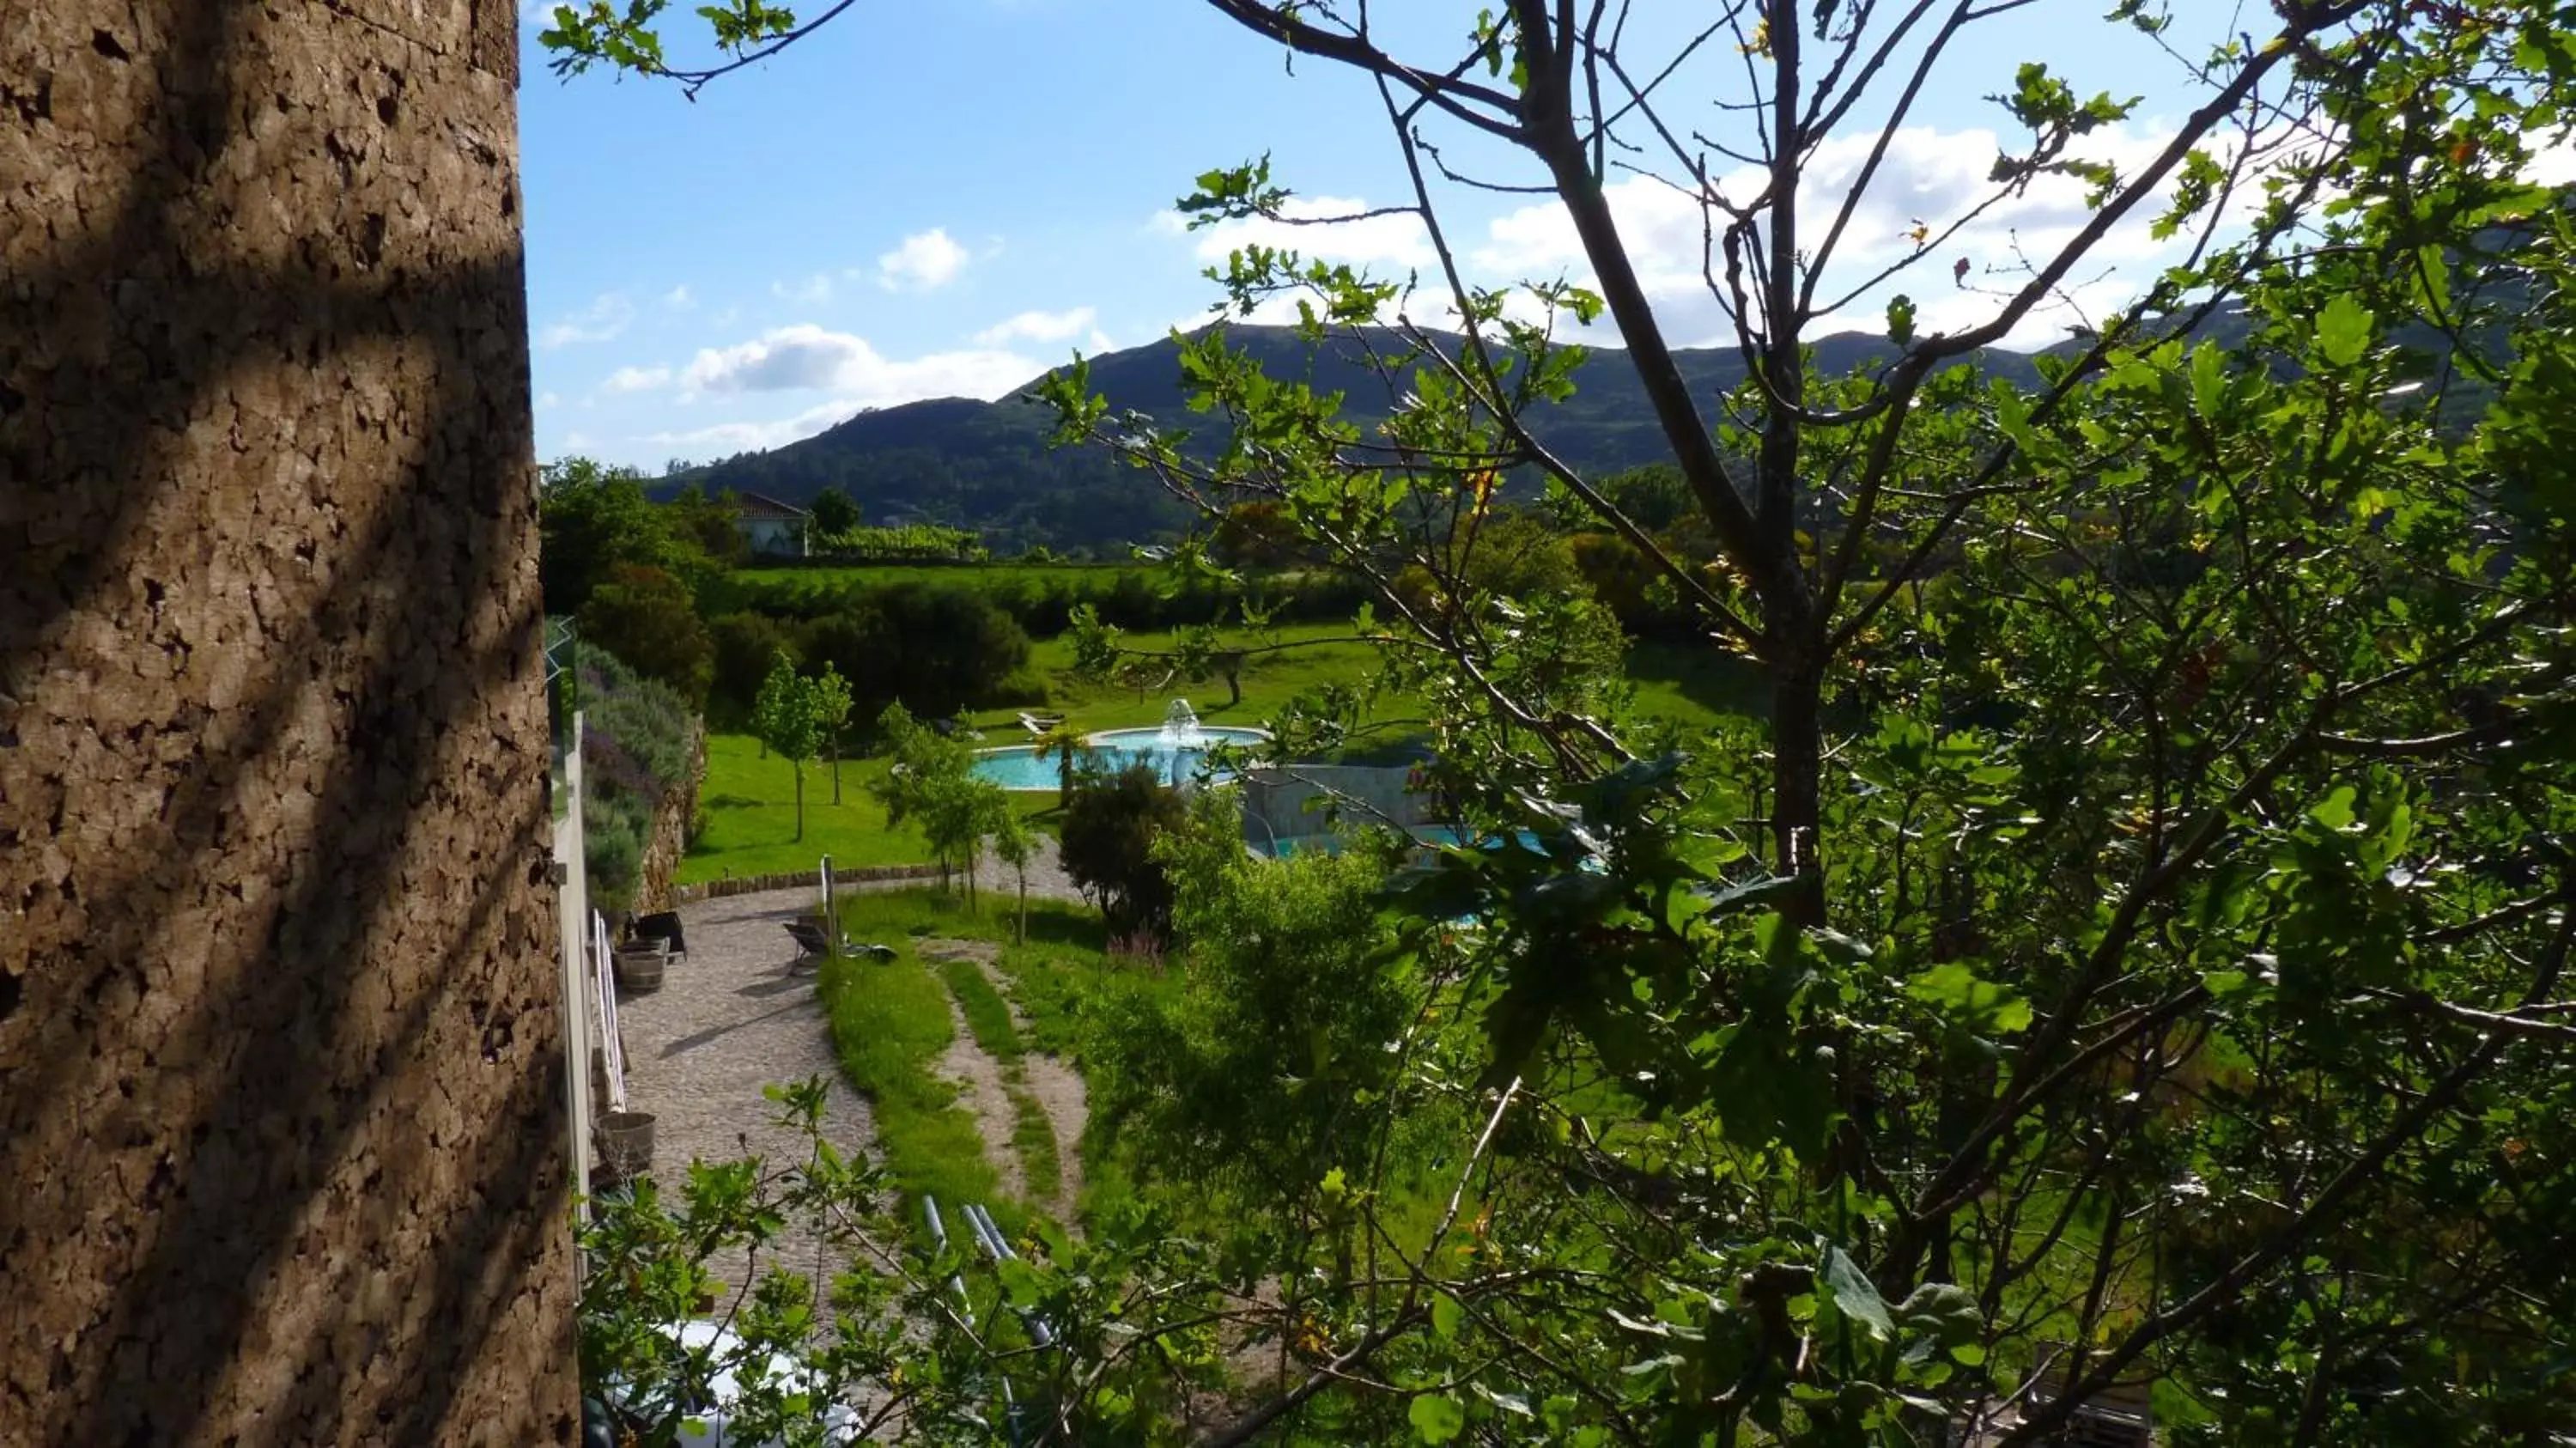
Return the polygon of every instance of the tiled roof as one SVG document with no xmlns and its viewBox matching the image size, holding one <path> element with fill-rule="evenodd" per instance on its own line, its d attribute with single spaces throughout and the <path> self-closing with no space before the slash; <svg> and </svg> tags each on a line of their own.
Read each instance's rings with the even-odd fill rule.
<svg viewBox="0 0 2576 1448">
<path fill-rule="evenodd" d="M 809 516 L 807 511 L 771 497 L 755 493 L 743 492 L 737 495 L 738 513 L 746 519 L 772 519 L 801 520 Z"/>
</svg>

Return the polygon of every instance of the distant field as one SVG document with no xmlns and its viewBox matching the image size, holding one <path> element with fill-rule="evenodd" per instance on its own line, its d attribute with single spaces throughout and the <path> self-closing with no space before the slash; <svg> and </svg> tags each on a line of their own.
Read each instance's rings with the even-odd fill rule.
<svg viewBox="0 0 2576 1448">
<path fill-rule="evenodd" d="M 1145 587 L 1159 591 L 1169 586 L 1168 569 L 1132 563 L 1082 564 L 1021 564 L 1004 562 L 975 565 L 928 565 L 913 563 L 820 568 L 738 569 L 725 576 L 702 605 L 712 614 L 760 605 L 793 611 L 805 604 L 855 586 L 886 586 L 903 583 L 940 583 L 987 590 L 1026 587 L 1060 587 L 1070 590 L 1101 590 L 1118 586 L 1123 578 L 1133 576 Z"/>
<path fill-rule="evenodd" d="M 1186 698 L 1206 723 L 1256 726 L 1298 694 L 1329 682 L 1360 682 L 1376 664 L 1375 650 L 1366 644 L 1334 643 L 1285 650 L 1248 659 L 1242 676 L 1243 700 L 1228 708 L 1226 684 L 1217 676 L 1198 681 L 1176 678 L 1139 696 L 1134 689 L 1088 681 L 1074 672 L 1073 640 L 1067 636 L 1037 642 L 1029 665 L 1045 680 L 1050 694 L 1046 712 L 1060 713 L 1087 730 L 1162 724 L 1171 699 Z M 1345 639 L 1353 632 L 1345 625 L 1286 626 L 1259 637 L 1287 641 Z M 1126 633 L 1121 643 L 1138 650 L 1167 651 L 1178 641 L 1175 633 Z M 974 716 L 979 727 L 1019 734 L 1015 709 L 1000 709 Z"/>
<path fill-rule="evenodd" d="M 1086 680 L 1075 673 L 1072 640 L 1068 636 L 1036 643 L 1030 665 L 1047 683 L 1050 699 L 1045 712 L 1061 713 L 1086 730 L 1161 724 L 1171 698 L 1186 698 L 1205 722 L 1256 726 L 1298 694 L 1331 683 L 1362 684 L 1377 666 L 1376 650 L 1367 644 L 1326 642 L 1248 659 L 1242 678 L 1243 702 L 1229 708 L 1223 678 L 1177 679 L 1139 695 L 1134 689 Z M 1724 717 L 1760 710 L 1765 696 L 1762 681 L 1752 666 L 1709 649 L 1642 642 L 1630 651 L 1630 671 L 1642 713 L 1702 729 Z M 1344 639 L 1352 634 L 1347 625 L 1286 626 L 1262 637 L 1288 641 Z M 1178 639 L 1174 633 L 1126 633 L 1121 643 L 1138 650 L 1168 651 Z M 1402 698 L 1380 699 L 1375 718 L 1392 726 L 1419 718 Z M 1016 709 L 997 709 L 974 716 L 978 727 L 1017 735 Z"/>
</svg>

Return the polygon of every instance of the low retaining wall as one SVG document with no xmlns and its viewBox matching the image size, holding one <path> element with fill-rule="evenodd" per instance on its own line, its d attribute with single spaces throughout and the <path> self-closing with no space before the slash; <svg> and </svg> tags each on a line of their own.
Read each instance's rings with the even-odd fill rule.
<svg viewBox="0 0 2576 1448">
<path fill-rule="evenodd" d="M 695 731 L 690 743 L 689 777 L 683 784 L 667 791 L 656 813 L 644 847 L 634 908 L 638 915 L 669 909 L 681 899 L 670 882 L 686 850 L 688 834 L 705 771 L 704 730 Z"/>
<path fill-rule="evenodd" d="M 796 888 L 820 888 L 820 869 L 732 878 L 673 886 L 670 892 L 672 905 L 759 892 Z M 937 878 L 941 872 L 937 865 L 907 865 L 903 866 L 835 867 L 835 884 Z"/>
</svg>

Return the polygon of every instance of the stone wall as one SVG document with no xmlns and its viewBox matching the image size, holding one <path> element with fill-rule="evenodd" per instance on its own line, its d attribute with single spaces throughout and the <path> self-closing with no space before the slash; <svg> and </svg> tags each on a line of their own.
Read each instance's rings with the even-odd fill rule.
<svg viewBox="0 0 2576 1448">
<path fill-rule="evenodd" d="M 668 910 L 676 903 L 671 881 L 684 854 L 704 773 L 704 733 L 701 727 L 690 741 L 689 778 L 665 794 L 656 811 L 643 850 L 633 913 L 638 915 Z"/>
<path fill-rule="evenodd" d="M 0 1444 L 569 1443 L 577 1433 L 559 989 L 553 962 L 530 423 L 516 169 L 514 0 L 14 0 L 0 7 L 0 1304 Z"/>
<path fill-rule="evenodd" d="M 671 896 L 674 905 L 793 888 L 819 889 L 821 877 L 819 869 L 738 877 L 673 886 Z M 937 865 L 900 865 L 888 866 L 835 867 L 836 896 L 840 886 L 864 883 L 936 879 L 941 873 Z"/>
</svg>

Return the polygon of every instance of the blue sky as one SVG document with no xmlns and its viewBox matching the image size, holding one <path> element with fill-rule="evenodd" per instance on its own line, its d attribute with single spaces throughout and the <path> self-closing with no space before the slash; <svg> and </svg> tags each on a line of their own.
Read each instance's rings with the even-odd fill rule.
<svg viewBox="0 0 2576 1448">
<path fill-rule="evenodd" d="M 864 408 L 945 395 L 995 396 L 1082 350 L 1135 346 L 1202 315 L 1216 293 L 1199 270 L 1254 231 L 1183 232 L 1169 209 L 1198 172 L 1270 152 L 1278 178 L 1316 206 L 1406 200 L 1402 165 L 1371 86 L 1338 67 L 1284 57 L 1194 0 L 864 0 L 842 19 L 776 59 L 715 83 L 691 103 L 674 86 L 592 74 L 563 83 L 545 70 L 538 8 L 528 10 L 521 109 L 529 293 L 540 457 L 580 452 L 648 467 L 791 442 Z M 1904 252 L 1913 221 L 1940 222 L 1981 198 L 2004 118 L 1991 101 L 2023 59 L 2048 59 L 2079 88 L 2148 96 L 2133 121 L 2093 144 L 2093 154 L 2130 161 L 2153 152 L 2183 108 L 2176 63 L 2098 22 L 2105 0 L 2041 0 L 1958 43 L 1855 219 L 1835 273 L 1859 280 Z M 1981 321 L 2009 281 L 2016 236 L 2029 251 L 2082 221 L 2072 182 L 2039 189 L 1977 224 L 1895 286 L 1917 297 L 1927 329 Z M 1677 343 L 1719 342 L 1725 324 L 1699 282 L 1699 210 L 1657 183 L 1628 178 L 1610 187 L 1614 208 Z M 1563 217 L 1545 198 L 1447 190 L 1442 215 L 1465 264 L 1482 281 L 1587 274 Z M 1393 217 L 1350 228 L 1272 228 L 1296 245 L 1398 274 L 1429 260 L 1414 223 Z M 2161 250 L 2132 234 L 2078 276 L 2072 302 L 2090 310 L 2114 304 L 2152 268 Z M 1867 110 L 1818 157 L 1804 206 L 1835 205 L 1871 136 Z M 1422 24 L 1416 53 L 1447 58 L 1477 6 L 1408 1 L 1379 7 Z M 1742 74 L 1734 45 L 1721 43 L 1674 94 L 1696 125 L 1725 124 L 1704 102 Z M 1706 5 L 1639 0 L 1631 44 L 1641 54 Z M 2177 32 L 2227 34 L 2232 8 L 2190 10 Z M 1451 138 L 1453 161 L 1510 162 L 1466 138 Z M 1874 325 L 1888 285 L 1854 304 L 1852 325 Z M 1975 263 L 1965 287 L 1951 281 L 1952 251 Z M 2043 341 L 2068 319 L 2063 312 L 2022 335 Z M 1535 179 L 1521 161 L 1503 179 Z"/>
</svg>

